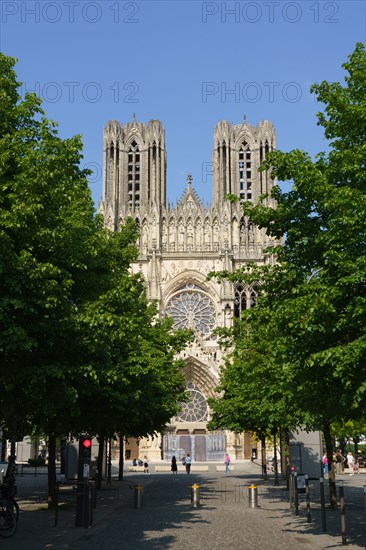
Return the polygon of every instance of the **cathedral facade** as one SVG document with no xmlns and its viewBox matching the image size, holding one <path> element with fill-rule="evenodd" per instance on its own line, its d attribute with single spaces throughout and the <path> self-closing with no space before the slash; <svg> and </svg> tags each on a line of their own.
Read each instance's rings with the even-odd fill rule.
<svg viewBox="0 0 366 550">
<path fill-rule="evenodd" d="M 140 228 L 139 248 L 141 254 L 131 270 L 141 273 L 146 281 L 148 298 L 158 304 L 159 315 L 173 316 L 175 328 L 193 328 L 196 337 L 181 355 L 185 361 L 184 373 L 190 398 L 176 418 L 172 418 L 164 434 L 140 441 L 139 453 L 154 459 L 170 459 L 173 454 L 179 458 L 189 452 L 195 461 L 222 460 L 226 451 L 238 459 L 249 458 L 256 445 L 250 434 L 235 434 L 223 431 L 208 432 L 206 426 L 210 414 L 206 398 L 214 396 L 223 359 L 221 351 L 213 331 L 217 327 L 231 326 L 234 317 L 239 317 L 242 310 L 254 306 L 257 288 L 206 279 L 209 272 L 226 270 L 232 272 L 246 262 L 262 264 L 272 262 L 274 258 L 265 253 L 266 247 L 274 242 L 242 213 L 241 203 L 245 201 L 256 202 L 260 195 L 269 193 L 275 183 L 268 172 L 258 172 L 258 168 L 268 152 L 275 148 L 275 131 L 270 121 L 262 121 L 255 127 L 245 122 L 235 125 L 222 121 L 215 126 L 212 159 L 212 203 L 206 206 L 199 198 L 192 184 L 192 177 L 188 174 L 186 190 L 174 207 L 166 202 L 166 156 L 165 131 L 160 121 L 152 120 L 145 125 L 134 120 L 122 126 L 118 121 L 109 121 L 104 130 L 104 153 L 103 194 L 99 209 L 108 227 L 116 231 L 127 216 L 134 217 Z M 240 200 L 234 204 L 225 198 L 227 194 L 236 195 Z M 266 204 L 275 207 L 272 199 L 268 198 Z"/>
</svg>

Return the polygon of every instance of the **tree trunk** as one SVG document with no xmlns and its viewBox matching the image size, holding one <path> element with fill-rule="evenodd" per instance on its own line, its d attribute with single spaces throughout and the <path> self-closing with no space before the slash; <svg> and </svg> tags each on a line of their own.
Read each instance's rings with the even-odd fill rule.
<svg viewBox="0 0 366 550">
<path fill-rule="evenodd" d="M 267 479 L 267 472 L 266 453 L 266 446 L 265 437 L 261 437 L 261 446 L 262 466 L 262 477 L 265 479 Z"/>
<path fill-rule="evenodd" d="M 101 488 L 101 484 L 103 471 L 104 451 L 104 446 L 105 438 L 102 434 L 99 437 L 99 445 L 97 463 L 97 472 L 96 487 L 99 491 Z"/>
<path fill-rule="evenodd" d="M 330 504 L 331 508 L 337 508 L 336 486 L 335 479 L 335 472 L 333 462 L 333 444 L 331 436 L 330 426 L 330 422 L 328 421 L 324 423 L 323 430 L 324 438 L 326 447 L 326 451 L 328 462 L 329 482 L 329 486 Z"/>
<path fill-rule="evenodd" d="M 123 435 L 120 435 L 119 438 L 119 448 L 120 452 L 119 459 L 119 467 L 118 480 L 123 480 L 123 476 L 124 456 L 124 439 Z"/>
<path fill-rule="evenodd" d="M 17 416 L 15 412 L 13 419 L 10 445 L 9 465 L 14 466 L 16 462 L 16 451 L 17 431 Z"/>
<path fill-rule="evenodd" d="M 164 460 L 164 432 L 161 432 L 161 436 L 160 453 L 160 459 L 163 460 Z"/>
<path fill-rule="evenodd" d="M 56 487 L 56 436 L 54 426 L 52 420 L 48 427 L 48 509 L 53 509 L 55 505 Z"/>
<path fill-rule="evenodd" d="M 107 448 L 107 483 L 110 484 L 111 484 L 111 477 L 112 457 L 112 438 L 107 438 L 106 442 Z"/>
<path fill-rule="evenodd" d="M 288 466 L 289 462 L 289 437 L 288 432 L 284 431 L 280 431 L 280 457 L 281 469 L 282 477 L 288 479 L 289 474 L 289 470 Z"/>
<path fill-rule="evenodd" d="M 275 473 L 274 480 L 274 484 L 277 485 L 278 485 L 278 470 L 277 451 L 277 442 L 276 431 L 274 431 L 273 436 L 273 442 L 274 454 L 273 458 L 274 468 L 274 475 Z"/>
</svg>

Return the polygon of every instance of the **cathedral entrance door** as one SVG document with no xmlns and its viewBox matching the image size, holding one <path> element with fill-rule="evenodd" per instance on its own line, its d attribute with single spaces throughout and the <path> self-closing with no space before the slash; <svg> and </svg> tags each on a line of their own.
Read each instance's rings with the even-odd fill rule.
<svg viewBox="0 0 366 550">
<path fill-rule="evenodd" d="M 164 455 L 164 460 L 170 460 L 173 455 L 179 460 L 189 452 L 193 460 L 202 462 L 209 461 L 223 461 L 226 450 L 226 437 L 224 432 L 212 432 L 208 434 L 190 434 L 164 435 L 163 443 Z"/>
<path fill-rule="evenodd" d="M 206 436 L 204 435 L 195 435 L 194 437 L 193 435 L 195 442 L 195 453 L 194 460 L 197 461 L 205 461 L 207 460 L 206 455 Z"/>
<path fill-rule="evenodd" d="M 192 457 L 191 440 L 191 436 L 189 435 L 181 435 L 179 439 L 179 448 L 183 450 L 183 455 L 187 455 L 189 453 Z"/>
</svg>

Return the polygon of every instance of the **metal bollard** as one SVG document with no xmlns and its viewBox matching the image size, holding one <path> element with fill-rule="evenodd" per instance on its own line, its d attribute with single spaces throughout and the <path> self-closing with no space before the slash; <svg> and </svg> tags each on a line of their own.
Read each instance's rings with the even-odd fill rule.
<svg viewBox="0 0 366 550">
<path fill-rule="evenodd" d="M 290 508 L 293 509 L 294 507 L 294 478 L 293 473 L 291 473 L 289 479 L 289 492 L 290 504 Z"/>
<path fill-rule="evenodd" d="M 320 476 L 319 482 L 320 480 L 320 496 L 321 508 L 322 528 L 323 533 L 327 532 L 326 531 L 326 517 L 325 506 L 324 487 L 324 478 Z"/>
<path fill-rule="evenodd" d="M 138 509 L 143 507 L 143 492 L 144 486 L 142 485 L 134 485 L 134 507 Z"/>
<path fill-rule="evenodd" d="M 295 511 L 295 515 L 299 515 L 299 508 L 298 489 L 298 485 L 297 472 L 294 472 L 294 499 Z"/>
<path fill-rule="evenodd" d="M 305 483 L 306 501 L 307 518 L 307 522 L 310 523 L 311 522 L 310 503 L 309 484 L 309 478 L 307 474 L 305 476 Z"/>
<path fill-rule="evenodd" d="M 254 508 L 258 507 L 258 497 L 257 486 L 253 485 L 249 485 L 251 486 L 248 486 L 248 490 L 249 506 L 250 508 Z"/>
<path fill-rule="evenodd" d="M 191 486 L 191 503 L 194 508 L 198 507 L 200 504 L 200 485 L 195 484 Z"/>
<path fill-rule="evenodd" d="M 346 527 L 345 508 L 344 489 L 343 485 L 343 481 L 340 481 L 339 484 L 340 507 L 340 521 L 341 531 L 342 541 L 342 545 L 346 545 L 347 544 L 346 533 Z"/>
</svg>

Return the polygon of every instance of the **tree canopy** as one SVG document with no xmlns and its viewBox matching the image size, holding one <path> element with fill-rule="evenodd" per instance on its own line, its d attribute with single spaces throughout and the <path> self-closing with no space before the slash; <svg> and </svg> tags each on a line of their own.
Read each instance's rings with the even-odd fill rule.
<svg viewBox="0 0 366 550">
<path fill-rule="evenodd" d="M 139 436 L 159 430 L 177 411 L 179 401 L 183 400 L 184 382 L 180 363 L 174 357 L 190 336 L 187 332 L 173 332 L 169 320 L 158 320 L 156 307 L 147 303 L 145 286 L 140 276 L 130 274 L 129 267 L 137 257 L 136 240 L 139 232 L 134 221 L 128 219 L 119 232 L 110 232 L 95 211 L 87 181 L 88 171 L 80 169 L 82 143 L 80 135 L 65 140 L 59 137 L 56 124 L 46 118 L 39 98 L 34 94 L 26 94 L 24 99 L 20 98 L 14 59 L 0 54 L 0 277 L 0 415 L 4 428 L 24 435 L 35 428 L 54 437 L 87 430 L 94 434 L 112 434 L 116 432 Z"/>
<path fill-rule="evenodd" d="M 357 420 L 362 418 L 366 395 L 366 188 L 366 51 L 360 42 L 343 66 L 346 72 L 344 84 L 323 82 L 311 88 L 319 102 L 324 103 L 324 110 L 317 115 L 329 144 L 329 151 L 319 153 L 314 160 L 305 152 L 298 150 L 288 152 L 274 151 L 268 154 L 260 170 L 271 170 L 272 178 L 281 181 L 292 181 L 292 189 L 286 192 L 276 185 L 271 192 L 278 208 L 266 208 L 261 197 L 258 204 L 244 203 L 244 213 L 269 235 L 284 241 L 267 251 L 276 253 L 277 265 L 254 268 L 251 264 L 235 274 L 221 273 L 232 281 L 248 280 L 248 273 L 261 281 L 260 294 L 256 308 L 244 313 L 238 327 L 226 334 L 233 348 L 228 371 L 223 373 L 219 389 L 223 395 L 212 402 L 214 424 L 227 426 L 226 415 L 222 415 L 223 410 L 237 411 L 237 425 L 246 428 L 251 424 L 253 415 L 259 425 L 264 414 L 265 424 L 270 428 L 273 422 L 272 409 L 280 424 L 322 429 L 326 435 L 327 447 L 330 453 L 330 424 L 335 421 Z M 252 395 L 253 382 L 257 378 L 259 387 Z M 234 402 L 243 404 L 244 409 L 235 409 Z M 252 396 L 246 404 L 249 392 Z"/>
</svg>

